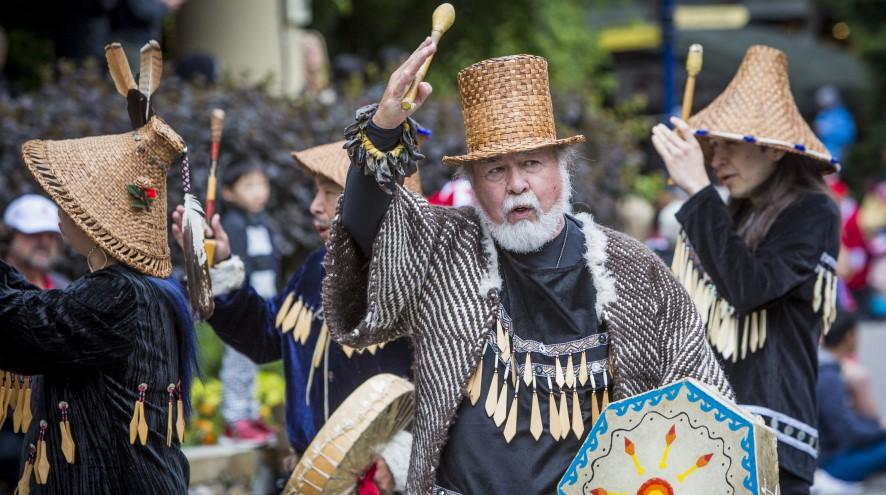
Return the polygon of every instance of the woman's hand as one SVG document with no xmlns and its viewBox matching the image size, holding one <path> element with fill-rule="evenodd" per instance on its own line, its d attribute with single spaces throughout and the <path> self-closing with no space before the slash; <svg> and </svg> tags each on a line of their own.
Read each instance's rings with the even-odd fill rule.
<svg viewBox="0 0 886 495">
<path fill-rule="evenodd" d="M 674 183 L 683 189 L 689 194 L 693 195 L 711 184 L 705 166 L 704 157 L 701 147 L 686 122 L 673 116 L 670 120 L 675 127 L 673 131 L 663 124 L 658 124 L 652 128 L 652 142 L 656 150 L 662 158 Z"/>
<path fill-rule="evenodd" d="M 372 121 L 379 127 L 385 129 L 393 129 L 399 126 L 420 107 L 433 90 L 428 82 L 421 82 L 419 86 L 418 91 L 413 107 L 409 110 L 403 110 L 401 103 L 415 77 L 417 72 L 426 59 L 435 53 L 436 47 L 431 38 L 427 37 L 422 43 L 398 69 L 393 72 Z"/>
<path fill-rule="evenodd" d="M 212 224 L 211 226 L 204 224 L 204 233 L 206 237 L 213 237 L 216 242 L 215 261 L 217 263 L 226 260 L 231 256 L 230 243 L 227 235 L 220 222 L 220 216 L 216 213 L 211 220 Z M 179 247 L 183 249 L 183 239 L 182 226 L 184 211 L 184 206 L 178 205 L 172 215 L 173 222 L 172 229 L 172 233 Z"/>
</svg>

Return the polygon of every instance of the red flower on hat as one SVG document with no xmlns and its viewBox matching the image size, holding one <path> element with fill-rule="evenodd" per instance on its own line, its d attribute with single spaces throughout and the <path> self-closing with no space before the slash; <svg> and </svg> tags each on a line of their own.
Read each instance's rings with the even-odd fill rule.
<svg viewBox="0 0 886 495">
<path fill-rule="evenodd" d="M 136 209 L 143 211 L 150 211 L 151 205 L 158 195 L 158 190 L 153 185 L 150 179 L 146 177 L 138 176 L 133 184 L 127 184 L 127 190 L 131 198 L 131 206 Z"/>
</svg>

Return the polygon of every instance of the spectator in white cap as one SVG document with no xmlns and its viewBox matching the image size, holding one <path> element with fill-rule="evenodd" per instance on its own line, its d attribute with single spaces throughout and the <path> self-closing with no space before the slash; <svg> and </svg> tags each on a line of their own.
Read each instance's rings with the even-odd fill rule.
<svg viewBox="0 0 886 495">
<path fill-rule="evenodd" d="M 26 194 L 12 201 L 6 209 L 3 218 L 3 222 L 10 233 L 8 246 L 3 259 L 25 276 L 29 282 L 43 289 L 62 289 L 68 285 L 68 279 L 61 275 L 50 270 L 59 253 L 60 248 L 59 237 L 60 236 L 58 210 L 55 204 L 45 197 L 34 194 Z"/>
</svg>

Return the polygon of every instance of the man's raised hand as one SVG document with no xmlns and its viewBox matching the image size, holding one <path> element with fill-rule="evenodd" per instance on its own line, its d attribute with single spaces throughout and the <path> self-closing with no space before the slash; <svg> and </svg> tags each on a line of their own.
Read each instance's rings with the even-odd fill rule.
<svg viewBox="0 0 886 495">
<path fill-rule="evenodd" d="M 432 91 L 431 85 L 425 81 L 420 83 L 414 104 L 410 110 L 403 110 L 401 103 L 407 92 L 419 69 L 426 59 L 435 53 L 436 46 L 431 37 L 427 37 L 402 65 L 393 72 L 372 121 L 380 128 L 391 129 L 398 127 L 421 106 Z"/>
</svg>

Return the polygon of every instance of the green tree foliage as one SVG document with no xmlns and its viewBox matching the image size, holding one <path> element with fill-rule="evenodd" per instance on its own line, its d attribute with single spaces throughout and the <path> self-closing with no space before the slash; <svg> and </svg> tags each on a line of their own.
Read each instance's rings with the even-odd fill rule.
<svg viewBox="0 0 886 495">
<path fill-rule="evenodd" d="M 227 112 L 219 167 L 223 168 L 235 161 L 247 160 L 262 163 L 272 182 L 272 196 L 267 210 L 280 235 L 279 240 L 288 261 L 283 272 L 291 275 L 308 252 L 320 245 L 307 210 L 313 195 L 312 179 L 295 167 L 290 152 L 341 139 L 343 128 L 352 121 L 355 109 L 373 100 L 368 97 L 344 98 L 330 105 L 303 99 L 289 99 L 270 96 L 262 86 L 245 86 L 227 82 L 212 87 L 185 83 L 168 72 L 153 100 L 158 114 L 183 136 L 190 150 L 193 184 L 200 198 L 204 197 L 209 158 L 209 112 L 218 106 Z M 56 78 L 38 89 L 12 97 L 0 87 L 0 210 L 20 193 L 41 192 L 20 160 L 20 147 L 28 138 L 59 139 L 127 132 L 129 124 L 123 99 L 116 93 L 103 63 L 93 60 L 80 66 L 63 62 L 51 68 Z M 555 114 L 560 120 L 560 136 L 584 133 L 589 141 L 579 149 L 586 160 L 577 167 L 575 176 L 576 200 L 590 204 L 596 216 L 603 222 L 614 220 L 614 201 L 631 186 L 624 181 L 645 157 L 636 144 L 649 127 L 636 118 L 634 108 L 605 109 L 576 94 L 559 92 L 554 99 Z M 425 193 L 435 192 L 454 171 L 441 165 L 442 156 L 464 153 L 463 127 L 457 97 L 434 95 L 416 117 L 435 133 L 422 150 L 429 160 L 420 167 Z M 168 180 L 170 208 L 182 201 L 179 170 L 172 168 Z M 85 263 L 69 260 L 66 271 L 74 276 L 85 269 Z"/>
<path fill-rule="evenodd" d="M 555 111 L 561 137 L 582 133 L 588 140 L 579 150 L 585 159 L 575 170 L 575 199 L 589 204 L 600 221 L 613 222 L 615 199 L 631 189 L 634 175 L 646 157 L 637 144 L 648 136 L 648 122 L 637 117 L 642 109 L 635 101 L 612 108 L 601 103 L 613 79 L 586 23 L 591 2 L 575 0 L 513 0 L 509 2 L 454 1 L 458 15 L 454 26 L 446 35 L 429 74 L 436 92 L 415 118 L 435 133 L 422 150 L 429 160 L 420 167 L 425 194 L 434 193 L 454 171 L 441 165 L 442 156 L 464 153 L 462 118 L 455 90 L 455 75 L 459 69 L 484 58 L 515 53 L 536 53 L 549 59 Z M 376 100 L 388 73 L 377 67 L 364 81 L 353 81 L 339 88 L 339 99 L 332 104 L 270 96 L 263 85 L 247 85 L 227 80 L 215 86 L 188 84 L 176 78 L 169 69 L 154 100 L 157 112 L 184 137 L 190 149 L 194 187 L 203 198 L 209 159 L 208 113 L 215 107 L 223 108 L 227 115 L 220 162 L 222 169 L 234 161 L 247 160 L 263 163 L 272 182 L 272 194 L 268 210 L 277 229 L 286 259 L 285 274 L 291 274 L 306 254 L 320 245 L 307 212 L 313 194 L 312 179 L 295 167 L 289 152 L 340 139 L 356 108 Z M 48 82 L 14 97 L 0 86 L 0 208 L 23 192 L 40 192 L 20 161 L 20 145 L 31 138 L 55 139 L 124 132 L 129 130 L 124 101 L 114 90 L 102 60 L 77 65 L 65 62 L 45 67 Z M 408 3 L 379 0 L 340 0 L 314 3 L 316 27 L 325 33 L 331 54 L 355 52 L 372 58 L 385 45 L 411 49 L 428 33 L 435 2 Z M 173 170 L 169 180 L 170 207 L 181 200 L 179 175 Z M 82 263 L 70 263 L 73 275 Z"/>
<path fill-rule="evenodd" d="M 549 74 L 561 136 L 584 133 L 589 141 L 580 148 L 585 161 L 575 169 L 576 200 L 588 203 L 601 221 L 614 221 L 614 199 L 631 189 L 630 182 L 646 158 L 637 143 L 648 137 L 649 121 L 638 117 L 643 109 L 634 99 L 611 109 L 603 105 L 614 88 L 615 78 L 609 70 L 610 58 L 597 46 L 595 33 L 588 21 L 598 5 L 617 3 L 622 0 L 450 0 L 456 11 L 456 21 L 443 38 L 427 77 L 435 91 L 426 107 L 415 116 L 423 124 L 433 129 L 434 137 L 428 144 L 429 165 L 421 170 L 433 185 L 445 179 L 450 172 L 438 166 L 438 145 L 461 153 L 463 145 L 461 119 L 456 102 L 456 73 L 477 61 L 493 57 L 524 53 L 544 56 L 549 62 Z M 377 67 L 378 52 L 385 47 L 397 47 L 405 51 L 414 49 L 430 32 L 432 14 L 439 1 L 397 2 L 386 0 L 316 0 L 312 5 L 314 16 L 312 27 L 324 34 L 331 54 L 354 53 L 370 62 L 369 73 L 385 80 L 392 67 Z"/>
<path fill-rule="evenodd" d="M 522 53 L 536 54 L 549 59 L 552 85 L 556 90 L 579 91 L 593 86 L 595 91 L 610 87 L 612 83 L 603 70 L 608 58 L 595 44 L 595 33 L 589 29 L 587 20 L 594 2 L 586 0 L 491 0 L 487 1 L 451 0 L 457 12 L 455 23 L 445 35 L 428 76 L 436 91 L 445 93 L 454 90 L 457 71 L 485 58 Z M 376 59 L 379 48 L 389 45 L 411 50 L 430 32 L 432 12 L 439 2 L 392 2 L 388 0 L 313 1 L 314 21 L 313 26 L 325 35 L 331 53 L 355 53 L 370 61 Z"/>
</svg>

